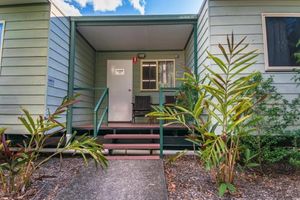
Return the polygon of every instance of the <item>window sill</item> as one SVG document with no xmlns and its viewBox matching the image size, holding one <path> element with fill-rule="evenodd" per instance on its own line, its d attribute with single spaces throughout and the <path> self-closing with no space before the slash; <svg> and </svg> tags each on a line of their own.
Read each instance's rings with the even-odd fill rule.
<svg viewBox="0 0 300 200">
<path fill-rule="evenodd" d="M 153 90 L 140 90 L 140 92 L 159 92 L 159 90 L 155 90 L 157 89 Z"/>
<path fill-rule="evenodd" d="M 300 69 L 300 66 L 295 67 L 291 67 L 285 66 L 287 67 L 281 66 L 277 66 L 279 67 L 266 67 L 265 71 L 268 72 L 293 72 L 297 69 Z"/>
</svg>

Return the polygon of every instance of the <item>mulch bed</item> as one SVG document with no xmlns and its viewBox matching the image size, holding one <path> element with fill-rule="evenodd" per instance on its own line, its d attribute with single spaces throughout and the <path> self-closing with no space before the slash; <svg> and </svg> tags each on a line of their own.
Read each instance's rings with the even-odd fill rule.
<svg viewBox="0 0 300 200">
<path fill-rule="evenodd" d="M 0 199 L 3 200 L 21 199 L 24 200 L 50 200 L 55 199 L 56 194 L 68 184 L 84 165 L 82 158 L 76 157 L 69 157 L 63 158 L 61 163 L 60 159 L 55 157 L 45 164 L 33 175 L 33 179 L 32 183 L 26 192 L 26 193 L 19 197 L 11 198 L 4 197 L 0 195 Z"/>
<path fill-rule="evenodd" d="M 257 171 L 256 172 L 252 171 L 238 172 L 237 179 L 234 181 L 238 191 L 232 195 L 225 195 L 223 199 L 253 199 L 257 200 L 292 199 L 300 199 L 300 172 L 290 168 L 286 168 L 286 166 L 274 166 L 265 172 L 264 174 Z M 165 157 L 165 174 L 168 186 L 168 195 L 170 200 L 188 200 L 192 199 L 195 200 L 222 199 L 218 197 L 218 192 L 216 188 L 216 183 L 213 182 L 210 175 L 202 166 L 198 159 L 193 156 L 185 156 L 172 163 L 168 163 Z"/>
</svg>

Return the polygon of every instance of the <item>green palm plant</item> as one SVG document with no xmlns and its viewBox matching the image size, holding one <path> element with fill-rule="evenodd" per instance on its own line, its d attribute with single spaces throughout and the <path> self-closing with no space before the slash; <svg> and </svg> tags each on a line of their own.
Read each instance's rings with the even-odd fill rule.
<svg viewBox="0 0 300 200">
<path fill-rule="evenodd" d="M 62 153 L 69 151 L 80 154 L 84 158 L 85 164 L 89 164 L 86 156 L 89 155 L 94 160 L 96 165 L 100 165 L 106 168 L 108 164 L 107 160 L 103 154 L 103 146 L 96 141 L 96 138 L 89 137 L 88 135 L 76 136 L 76 132 L 69 141 L 65 141 L 65 137 L 61 136 L 56 147 L 56 151 L 45 157 L 41 157 L 41 150 L 46 147 L 50 138 L 57 135 L 65 130 L 65 124 L 58 121 L 59 116 L 67 111 L 68 106 L 77 102 L 75 98 L 71 98 L 69 99 L 65 98 L 60 106 L 52 113 L 50 113 L 46 116 L 41 115 L 34 119 L 27 109 L 22 109 L 24 114 L 18 118 L 24 126 L 28 133 L 29 134 L 23 136 L 27 139 L 20 143 L 16 144 L 17 148 L 13 148 L 12 142 L 6 140 L 5 133 L 6 128 L 0 128 L 0 181 L 2 192 L 7 195 L 12 196 L 20 194 L 26 190 L 32 180 L 31 178 L 34 172 L 53 157 L 58 155 L 62 157 Z"/>
<path fill-rule="evenodd" d="M 233 33 L 232 36 L 227 38 L 227 45 L 218 45 L 223 58 L 220 58 L 208 52 L 208 57 L 212 62 L 212 66 L 205 66 L 206 72 L 201 82 L 194 82 L 195 79 L 190 76 L 184 80 L 185 84 L 193 84 L 198 92 L 198 97 L 197 101 L 191 109 L 177 105 L 162 107 L 154 107 L 154 111 L 148 115 L 163 120 L 173 120 L 166 125 L 173 123 L 179 123 L 186 127 L 191 133 L 188 140 L 199 146 L 198 154 L 200 158 L 204 162 L 207 169 L 213 171 L 219 186 L 220 195 L 223 195 L 226 191 L 233 192 L 235 189 L 233 185 L 235 173 L 236 164 L 240 154 L 240 138 L 250 133 L 253 129 L 251 125 L 257 120 L 252 117 L 252 109 L 254 106 L 252 89 L 258 84 L 249 82 L 256 74 L 255 72 L 247 73 L 246 70 L 256 63 L 255 58 L 257 57 L 256 50 L 247 52 L 248 44 L 244 44 L 245 38 L 235 44 Z M 187 121 L 187 116 L 193 119 Z"/>
</svg>

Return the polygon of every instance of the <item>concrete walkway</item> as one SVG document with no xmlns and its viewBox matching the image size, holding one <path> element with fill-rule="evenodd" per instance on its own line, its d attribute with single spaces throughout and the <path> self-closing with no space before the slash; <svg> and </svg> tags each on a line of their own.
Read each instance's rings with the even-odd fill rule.
<svg viewBox="0 0 300 200">
<path fill-rule="evenodd" d="M 167 200 L 167 192 L 162 160 L 111 160 L 107 170 L 97 169 L 94 167 L 93 163 L 90 163 L 89 167 L 84 169 L 72 180 L 70 184 L 66 187 L 58 194 L 57 199 L 62 200 Z"/>
</svg>

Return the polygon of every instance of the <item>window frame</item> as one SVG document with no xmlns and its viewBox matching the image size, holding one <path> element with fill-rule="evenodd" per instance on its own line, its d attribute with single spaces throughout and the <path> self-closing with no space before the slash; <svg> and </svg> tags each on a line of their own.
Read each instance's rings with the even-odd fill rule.
<svg viewBox="0 0 300 200">
<path fill-rule="evenodd" d="M 268 44 L 267 35 L 266 18 L 269 17 L 295 17 L 300 18 L 300 13 L 262 13 L 262 19 L 263 37 L 264 56 L 265 66 L 265 71 L 276 72 L 290 72 L 294 70 L 295 69 L 300 69 L 300 66 L 270 66 L 269 63 Z"/>
<path fill-rule="evenodd" d="M 175 87 L 176 83 L 176 64 L 176 60 L 174 59 L 142 59 L 140 62 L 140 90 L 144 92 L 157 92 L 159 89 L 160 84 L 159 79 L 159 67 L 158 63 L 159 61 L 163 61 L 167 62 L 168 61 L 172 61 L 174 63 L 173 72 L 173 84 Z M 144 89 L 143 86 L 143 63 L 146 62 L 156 62 L 156 88 L 154 89 Z"/>
<path fill-rule="evenodd" d="M 6 23 L 5 25 L 5 20 L 0 20 L 0 24 L 3 24 L 3 28 L 1 32 L 0 31 L 0 36 L 2 36 L 0 40 L 1 40 L 0 43 L 0 70 L 2 66 L 2 59 L 3 49 L 4 35 L 5 31 L 5 27 Z"/>
</svg>

